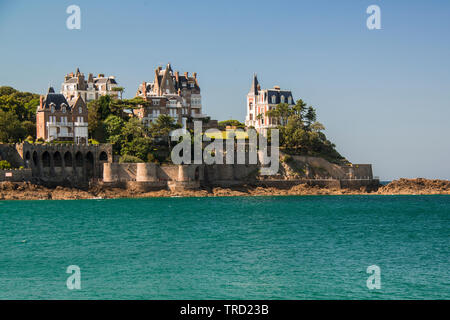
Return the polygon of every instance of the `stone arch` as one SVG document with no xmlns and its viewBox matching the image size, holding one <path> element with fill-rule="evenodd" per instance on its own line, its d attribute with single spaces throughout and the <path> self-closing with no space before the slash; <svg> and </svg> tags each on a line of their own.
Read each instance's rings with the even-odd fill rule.
<svg viewBox="0 0 450 320">
<path fill-rule="evenodd" d="M 76 167 L 83 167 L 83 156 L 81 152 L 79 151 L 78 151 L 75 156 L 75 161 Z"/>
<path fill-rule="evenodd" d="M 71 152 L 67 151 L 64 155 L 64 159 L 65 167 L 72 167 L 73 165 L 72 155 Z"/>
<path fill-rule="evenodd" d="M 88 177 L 89 177 L 93 176 L 94 172 L 94 157 L 91 151 L 90 151 L 88 152 L 87 152 L 85 157 L 86 161 L 86 172 Z"/>
<path fill-rule="evenodd" d="M 51 160 L 50 153 L 47 151 L 45 151 L 42 155 L 42 161 L 43 167 L 50 167 L 51 165 Z"/>
<path fill-rule="evenodd" d="M 59 151 L 56 151 L 53 155 L 54 167 L 62 167 L 62 159 L 61 155 Z"/>
<path fill-rule="evenodd" d="M 35 152 L 34 150 L 32 157 L 33 160 L 33 164 L 36 168 L 38 165 L 38 160 L 39 162 L 38 157 L 36 150 Z"/>
<path fill-rule="evenodd" d="M 106 152 L 104 151 L 102 151 L 99 156 L 99 160 L 102 161 L 103 161 L 107 162 L 108 160 L 108 156 Z"/>
<path fill-rule="evenodd" d="M 25 164 L 25 167 L 28 168 L 32 165 L 30 163 L 31 159 L 31 155 L 30 151 L 27 151 L 24 158 L 25 162 L 24 160 Z"/>
<path fill-rule="evenodd" d="M 194 180 L 197 181 L 199 180 L 200 176 L 200 168 L 198 165 L 195 169 L 194 174 Z"/>
</svg>

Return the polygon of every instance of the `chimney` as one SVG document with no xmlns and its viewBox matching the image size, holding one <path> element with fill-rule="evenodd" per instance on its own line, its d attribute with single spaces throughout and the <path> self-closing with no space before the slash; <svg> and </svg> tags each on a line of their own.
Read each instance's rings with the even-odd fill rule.
<svg viewBox="0 0 450 320">
<path fill-rule="evenodd" d="M 43 97 L 41 94 L 40 99 L 40 109 L 43 109 Z"/>
<path fill-rule="evenodd" d="M 193 75 L 196 80 L 197 78 L 197 73 L 195 72 L 194 71 Z"/>
<path fill-rule="evenodd" d="M 188 72 L 184 72 L 184 76 L 185 76 L 187 80 L 188 77 Z"/>
<path fill-rule="evenodd" d="M 146 83 L 145 80 L 142 84 L 143 89 L 142 90 L 143 96 L 146 97 Z"/>
<path fill-rule="evenodd" d="M 179 81 L 179 73 L 177 70 L 175 73 L 176 82 L 178 83 Z"/>
</svg>

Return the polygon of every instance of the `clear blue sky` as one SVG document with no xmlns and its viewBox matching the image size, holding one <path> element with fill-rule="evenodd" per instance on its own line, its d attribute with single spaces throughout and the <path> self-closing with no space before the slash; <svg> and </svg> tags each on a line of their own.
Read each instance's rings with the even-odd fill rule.
<svg viewBox="0 0 450 320">
<path fill-rule="evenodd" d="M 384 179 L 403 177 L 450 178 L 450 2 L 446 0 L 423 1 L 407 0 L 384 1 L 378 0 L 252 1 L 246 0 L 230 1 L 143 1 L 40 1 L 0 1 L 0 85 L 10 85 L 20 90 L 44 93 L 50 84 L 59 89 L 64 75 L 80 67 L 80 71 L 115 75 L 120 85 L 125 87 L 125 97 L 133 97 L 140 82 L 153 80 L 153 72 L 156 65 L 170 63 L 179 71 L 197 72 L 202 91 L 204 112 L 219 120 L 234 118 L 243 121 L 245 116 L 245 97 L 249 89 L 252 75 L 256 71 L 263 87 L 279 86 L 292 90 L 295 99 L 301 98 L 317 108 L 319 119 L 326 127 L 326 134 L 337 145 L 339 152 L 355 163 L 373 163 L 375 174 Z M 369 31 L 366 27 L 366 8 L 372 4 L 380 5 L 382 15 L 382 30 Z M 81 6 L 81 30 L 67 30 L 66 25 L 66 8 L 72 4 Z"/>
</svg>

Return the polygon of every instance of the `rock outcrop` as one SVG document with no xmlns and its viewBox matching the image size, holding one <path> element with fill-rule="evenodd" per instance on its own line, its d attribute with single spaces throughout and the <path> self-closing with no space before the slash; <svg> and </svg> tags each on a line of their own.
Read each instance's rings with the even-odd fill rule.
<svg viewBox="0 0 450 320">
<path fill-rule="evenodd" d="M 450 194 L 450 181 L 446 180 L 430 180 L 418 178 L 419 179 L 402 179 L 394 181 L 387 185 L 381 187 L 377 190 L 369 189 L 362 187 L 358 189 L 345 189 L 314 186 L 306 184 L 300 184 L 285 188 L 245 186 L 239 186 L 227 188 L 216 187 L 197 190 L 188 190 L 178 191 L 162 190 L 146 192 L 142 192 L 137 189 L 131 188 L 114 188 L 98 184 L 91 187 L 85 190 L 81 189 L 62 187 L 50 188 L 25 182 L 0 182 L 0 200 L 41 200 L 45 199 L 62 200 L 91 199 L 130 198 L 159 197 L 203 197 L 226 196 L 274 196 L 297 195 L 362 195 L 366 194 L 379 195 L 410 195 L 415 194 L 419 195 L 432 194 Z"/>
</svg>

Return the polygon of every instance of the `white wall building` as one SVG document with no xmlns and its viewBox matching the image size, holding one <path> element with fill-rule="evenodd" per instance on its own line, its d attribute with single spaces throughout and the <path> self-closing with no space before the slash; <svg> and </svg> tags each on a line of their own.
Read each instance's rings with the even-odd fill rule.
<svg viewBox="0 0 450 320">
<path fill-rule="evenodd" d="M 279 103 L 285 103 L 292 107 L 295 105 L 294 99 L 290 90 L 281 90 L 279 86 L 276 86 L 272 89 L 261 89 L 260 85 L 255 74 L 253 78 L 251 89 L 247 95 L 247 113 L 245 121 L 245 125 L 248 127 L 252 126 L 258 131 L 261 129 L 273 128 L 277 126 L 279 121 L 280 120 L 266 116 L 266 112 L 275 108 Z"/>
</svg>

